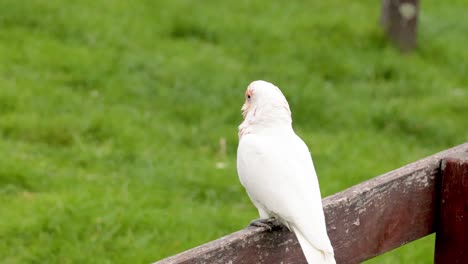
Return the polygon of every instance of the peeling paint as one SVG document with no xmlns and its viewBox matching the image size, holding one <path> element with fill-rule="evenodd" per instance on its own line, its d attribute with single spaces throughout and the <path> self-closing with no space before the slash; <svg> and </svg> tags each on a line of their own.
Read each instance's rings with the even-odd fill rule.
<svg viewBox="0 0 468 264">
<path fill-rule="evenodd" d="M 277 245 L 279 246 L 283 246 L 293 242 L 295 242 L 291 239 L 289 239 Z"/>
<path fill-rule="evenodd" d="M 441 170 L 444 171 L 446 167 L 446 160 L 442 160 L 441 165 Z"/>
<path fill-rule="evenodd" d="M 354 223 L 353 221 L 353 225 L 358 226 L 360 225 L 360 220 L 358 217 L 357 219 Z"/>
<path fill-rule="evenodd" d="M 406 187 L 416 185 L 420 185 L 426 187 L 427 187 L 431 184 L 429 183 L 435 179 L 434 175 L 431 174 L 426 171 L 422 170 L 422 171 L 415 172 L 415 173 L 408 177 L 404 180 L 404 183 Z"/>
</svg>

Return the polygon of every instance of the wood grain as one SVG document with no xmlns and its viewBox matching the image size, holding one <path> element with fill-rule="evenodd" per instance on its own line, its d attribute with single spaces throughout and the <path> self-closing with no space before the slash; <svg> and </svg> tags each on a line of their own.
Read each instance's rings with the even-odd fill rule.
<svg viewBox="0 0 468 264">
<path fill-rule="evenodd" d="M 442 165 L 441 189 L 439 207 L 437 226 L 435 256 L 435 264 L 450 263 L 468 263 L 468 152 L 463 155 L 454 156 L 444 159 Z"/>
</svg>

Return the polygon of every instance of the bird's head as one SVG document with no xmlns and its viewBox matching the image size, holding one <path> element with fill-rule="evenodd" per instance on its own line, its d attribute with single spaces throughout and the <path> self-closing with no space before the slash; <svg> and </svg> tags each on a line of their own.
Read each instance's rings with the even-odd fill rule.
<svg viewBox="0 0 468 264">
<path fill-rule="evenodd" d="M 273 84 L 262 80 L 258 80 L 251 83 L 247 88 L 245 95 L 245 102 L 241 110 L 244 120 L 242 125 L 246 126 L 247 125 L 260 124 L 266 126 L 270 126 L 276 124 L 291 124 L 291 112 L 287 101 L 280 89 Z"/>
</svg>

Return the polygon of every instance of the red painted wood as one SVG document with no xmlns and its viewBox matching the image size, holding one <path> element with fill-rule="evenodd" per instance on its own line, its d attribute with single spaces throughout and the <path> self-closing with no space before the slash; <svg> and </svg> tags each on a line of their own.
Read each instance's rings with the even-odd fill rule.
<svg viewBox="0 0 468 264">
<path fill-rule="evenodd" d="M 441 190 L 436 235 L 435 264 L 452 263 L 468 263 L 468 152 L 461 155 L 445 159 L 442 164 L 442 169 Z"/>
</svg>

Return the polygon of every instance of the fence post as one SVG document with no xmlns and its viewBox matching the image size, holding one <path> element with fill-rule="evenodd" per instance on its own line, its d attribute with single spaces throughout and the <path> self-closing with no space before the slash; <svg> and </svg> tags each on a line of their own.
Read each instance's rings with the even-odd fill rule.
<svg viewBox="0 0 468 264">
<path fill-rule="evenodd" d="M 465 263 L 468 259 L 468 153 L 464 152 L 459 155 L 442 160 L 442 173 L 439 206 L 439 210 L 436 228 L 435 264 L 450 263 Z"/>
<path fill-rule="evenodd" d="M 402 51 L 406 52 L 412 50 L 416 45 L 417 17 L 418 19 L 419 0 L 382 0 L 381 23 L 388 36 Z"/>
</svg>

